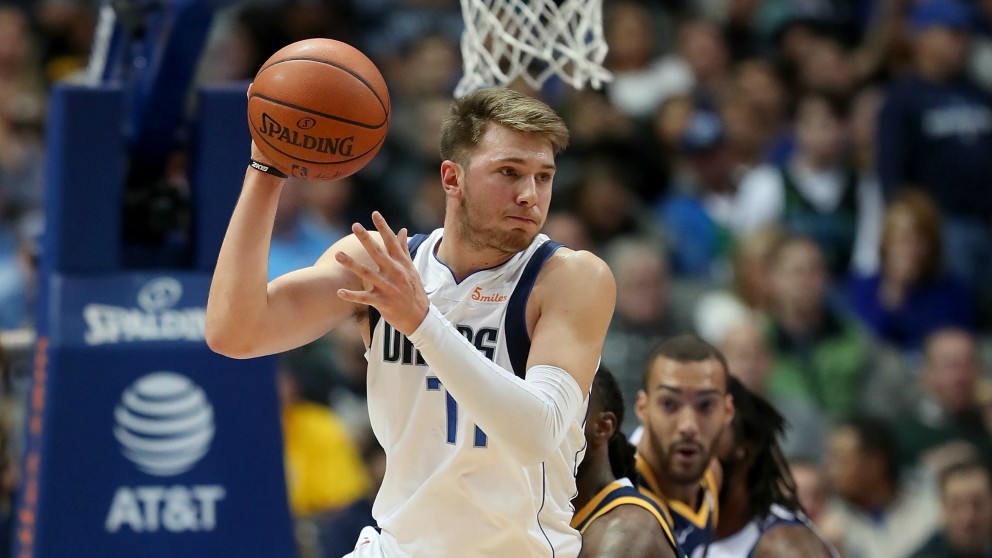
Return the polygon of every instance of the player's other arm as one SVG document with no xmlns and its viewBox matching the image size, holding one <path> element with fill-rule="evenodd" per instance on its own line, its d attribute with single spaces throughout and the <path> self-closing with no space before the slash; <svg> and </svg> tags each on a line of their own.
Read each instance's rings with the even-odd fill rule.
<svg viewBox="0 0 992 558">
<path fill-rule="evenodd" d="M 621 505 L 593 521 L 583 533 L 583 543 L 580 558 L 676 558 L 675 553 L 671 545 L 659 528 L 657 521 L 646 509 L 632 505 Z"/>
<path fill-rule="evenodd" d="M 606 263 L 588 251 L 577 252 L 561 248 L 547 263 L 539 276 L 531 296 L 537 298 L 540 315 L 535 324 L 527 366 L 529 371 L 536 366 L 552 366 L 566 371 L 578 385 L 583 396 L 589 392 L 599 361 L 608 326 L 613 316 L 616 296 L 616 283 Z"/>
<path fill-rule="evenodd" d="M 207 302 L 205 335 L 208 344 L 215 352 L 236 358 L 247 358 L 276 353 L 297 347 L 315 339 L 360 309 L 358 305 L 340 299 L 335 293 L 338 288 L 361 288 L 361 280 L 335 260 L 332 253 L 342 250 L 354 254 L 357 259 L 367 257 L 360 243 L 352 236 L 340 240 L 311 267 L 295 271 L 268 282 L 268 256 L 276 209 L 284 180 L 248 168 L 241 194 L 231 218 L 217 261 Z"/>
<path fill-rule="evenodd" d="M 823 541 L 810 529 L 802 525 L 782 525 L 774 528 L 763 534 L 755 548 L 754 552 L 755 558 L 792 558 L 798 556 L 806 558 L 832 558 L 832 554 Z"/>
<path fill-rule="evenodd" d="M 567 251 L 550 258 L 538 278 L 528 305 L 528 319 L 534 324 L 526 378 L 522 380 L 485 357 L 432 306 L 419 326 L 409 337 L 449 392 L 493 442 L 515 453 L 519 461 L 530 464 L 542 461 L 559 447 L 571 423 L 584 411 L 583 402 L 592 382 L 615 303 L 615 283 L 607 266 L 592 254 Z"/>
</svg>

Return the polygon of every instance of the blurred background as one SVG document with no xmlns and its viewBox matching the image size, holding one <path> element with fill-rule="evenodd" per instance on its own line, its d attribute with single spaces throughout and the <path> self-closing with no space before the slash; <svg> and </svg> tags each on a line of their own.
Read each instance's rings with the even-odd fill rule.
<svg viewBox="0 0 992 558">
<path fill-rule="evenodd" d="M 607 67 L 615 77 L 603 90 L 575 90 L 552 78 L 539 92 L 514 84 L 559 109 L 573 132 L 571 145 L 561 156 L 546 233 L 573 248 L 593 251 L 609 263 L 618 281 L 618 303 L 603 355 L 633 406 L 649 348 L 665 336 L 693 330 L 725 351 L 733 374 L 775 403 L 790 422 L 784 443 L 809 514 L 847 558 L 992 556 L 992 486 L 986 466 L 992 458 L 992 0 L 604 0 Z M 444 209 L 437 151 L 439 124 L 461 73 L 462 14 L 457 0 L 250 0 L 219 10 L 195 75 L 196 86 L 248 81 L 271 54 L 292 41 L 321 36 L 346 41 L 371 56 L 388 80 L 393 109 L 387 142 L 371 164 L 352 177 L 332 183 L 293 184 L 283 190 L 270 261 L 271 278 L 310 264 L 333 242 L 377 208 L 395 225 L 423 233 L 440 226 Z M 10 556 L 34 336 L 38 257 L 44 220 L 46 101 L 53 84 L 84 80 L 101 6 L 94 0 L 3 0 L 0 4 L 0 502 L 0 558 Z M 282 411 L 288 501 L 258 504 L 291 507 L 301 558 L 339 557 L 349 551 L 369 512 L 385 460 L 370 431 L 365 404 L 365 363 L 360 334 L 345 327 L 279 358 L 278 389 Z M 176 156 L 165 188 L 173 222 L 184 206 L 183 158 Z M 637 416 L 629 411 L 625 431 L 633 430 Z"/>
</svg>

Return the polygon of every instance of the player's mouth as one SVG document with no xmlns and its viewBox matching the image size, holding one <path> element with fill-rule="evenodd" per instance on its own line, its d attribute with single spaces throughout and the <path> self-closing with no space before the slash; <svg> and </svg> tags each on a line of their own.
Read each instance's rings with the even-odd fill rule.
<svg viewBox="0 0 992 558">
<path fill-rule="evenodd" d="M 512 216 L 508 216 L 511 220 L 528 223 L 532 224 L 536 224 L 537 222 L 535 219 L 523 216 L 514 216 L 510 215 Z"/>
<path fill-rule="evenodd" d="M 697 444 L 679 444 L 674 447 L 674 452 L 677 458 L 683 461 L 694 461 L 702 457 L 702 447 Z"/>
</svg>

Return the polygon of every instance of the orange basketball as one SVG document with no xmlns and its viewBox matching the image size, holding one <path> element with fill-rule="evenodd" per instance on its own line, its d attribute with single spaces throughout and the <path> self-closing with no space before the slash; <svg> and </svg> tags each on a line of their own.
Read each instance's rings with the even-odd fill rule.
<svg viewBox="0 0 992 558">
<path fill-rule="evenodd" d="M 305 180 L 331 180 L 349 176 L 364 167 L 381 148 L 386 134 L 391 109 L 387 87 L 379 70 L 363 53 L 346 43 L 329 39 L 308 39 L 288 45 L 276 52 L 262 66 L 248 90 L 248 120 L 253 140 L 279 170 Z"/>
</svg>

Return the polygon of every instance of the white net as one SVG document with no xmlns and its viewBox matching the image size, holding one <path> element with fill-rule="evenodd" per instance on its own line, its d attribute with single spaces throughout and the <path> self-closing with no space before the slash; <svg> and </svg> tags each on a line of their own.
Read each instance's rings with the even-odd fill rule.
<svg viewBox="0 0 992 558">
<path fill-rule="evenodd" d="M 589 84 L 596 89 L 613 77 L 602 65 L 607 52 L 602 23 L 602 0 L 461 0 L 465 28 L 461 41 L 464 75 L 456 87 L 455 96 L 459 97 L 480 88 L 506 84 L 522 77 L 533 89 L 539 89 L 547 79 L 556 74 L 577 90 Z"/>
</svg>

